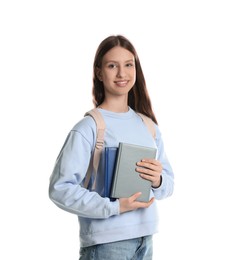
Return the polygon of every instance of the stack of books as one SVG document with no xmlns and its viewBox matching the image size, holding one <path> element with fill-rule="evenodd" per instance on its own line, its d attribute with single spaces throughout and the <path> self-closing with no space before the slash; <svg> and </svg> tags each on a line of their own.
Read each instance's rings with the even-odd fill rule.
<svg viewBox="0 0 230 260">
<path fill-rule="evenodd" d="M 112 199 L 123 198 L 127 198 L 138 192 L 142 193 L 140 197 L 136 200 L 145 202 L 149 201 L 151 186 L 151 182 L 140 177 L 140 173 L 136 171 L 137 166 L 137 162 L 138 162 L 145 158 L 151 158 L 155 159 L 157 150 L 156 148 L 153 148 L 130 144 L 124 143 L 119 143 L 119 148 L 109 147 L 105 147 L 105 173 L 104 186 L 105 188 L 104 193 L 104 197 L 108 197 Z"/>
</svg>

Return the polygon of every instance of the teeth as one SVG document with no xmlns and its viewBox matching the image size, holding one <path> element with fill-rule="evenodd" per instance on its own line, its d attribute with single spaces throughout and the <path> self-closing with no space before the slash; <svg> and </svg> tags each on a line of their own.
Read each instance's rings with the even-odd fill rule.
<svg viewBox="0 0 230 260">
<path fill-rule="evenodd" d="M 116 84 L 119 85 L 126 85 L 127 83 L 127 81 L 117 81 Z"/>
</svg>

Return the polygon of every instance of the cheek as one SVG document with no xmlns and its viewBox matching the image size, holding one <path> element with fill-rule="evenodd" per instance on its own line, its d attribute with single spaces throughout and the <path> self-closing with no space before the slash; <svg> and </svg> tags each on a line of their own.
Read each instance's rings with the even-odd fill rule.
<svg viewBox="0 0 230 260">
<path fill-rule="evenodd" d="M 136 71 L 134 71 L 131 73 L 131 77 L 133 78 L 134 84 L 136 80 Z"/>
<path fill-rule="evenodd" d="M 103 73 L 103 81 L 107 81 L 111 80 L 114 76 L 112 72 L 105 72 L 107 73 Z"/>
</svg>

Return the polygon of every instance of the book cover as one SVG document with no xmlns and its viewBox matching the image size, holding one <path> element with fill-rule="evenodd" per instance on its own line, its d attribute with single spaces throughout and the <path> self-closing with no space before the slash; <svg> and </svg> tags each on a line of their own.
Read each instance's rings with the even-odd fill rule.
<svg viewBox="0 0 230 260">
<path fill-rule="evenodd" d="M 105 168 L 104 183 L 104 197 L 110 197 L 111 190 L 113 178 L 116 162 L 117 153 L 118 149 L 117 147 L 106 147 L 105 150 L 105 162 L 104 170 Z"/>
<path fill-rule="evenodd" d="M 156 148 L 153 148 L 136 145 L 124 143 L 120 143 L 118 148 L 117 157 L 112 186 L 111 195 L 112 198 L 126 198 L 131 196 L 137 192 L 142 192 L 141 196 L 136 200 L 145 202 L 149 201 L 150 192 L 151 188 L 151 181 L 145 180 L 139 176 L 140 173 L 135 170 L 137 166 L 136 163 L 141 160 L 145 158 L 151 158 L 155 159 L 157 150 Z"/>
</svg>

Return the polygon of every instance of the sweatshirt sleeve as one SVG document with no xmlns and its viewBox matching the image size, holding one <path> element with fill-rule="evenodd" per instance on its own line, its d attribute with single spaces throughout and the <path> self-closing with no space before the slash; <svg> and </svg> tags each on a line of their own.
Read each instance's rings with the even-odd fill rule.
<svg viewBox="0 0 230 260">
<path fill-rule="evenodd" d="M 171 166 L 167 157 L 164 148 L 164 144 L 161 135 L 161 133 L 157 125 L 155 125 L 156 131 L 156 143 L 158 150 L 158 159 L 161 163 L 163 167 L 161 184 L 160 187 L 156 188 L 153 188 L 155 198 L 161 200 L 159 199 L 163 199 L 172 195 L 174 188 L 174 174 Z"/>
<path fill-rule="evenodd" d="M 88 218 L 97 218 L 102 219 L 110 217 L 110 216 L 119 214 L 119 201 L 112 202 L 107 198 L 102 198 L 98 193 L 85 189 L 82 184 L 86 174 L 93 149 L 93 130 L 91 126 L 84 127 L 84 129 L 78 130 L 78 127 L 74 128 L 69 134 L 56 161 L 53 172 L 50 178 L 49 193 L 50 198 L 58 207 L 71 213 L 77 214 L 78 216 Z M 92 140 L 88 137 L 92 137 Z"/>
</svg>

